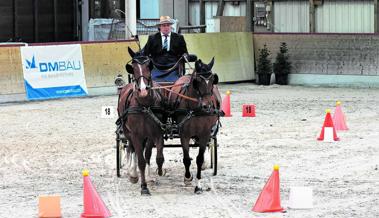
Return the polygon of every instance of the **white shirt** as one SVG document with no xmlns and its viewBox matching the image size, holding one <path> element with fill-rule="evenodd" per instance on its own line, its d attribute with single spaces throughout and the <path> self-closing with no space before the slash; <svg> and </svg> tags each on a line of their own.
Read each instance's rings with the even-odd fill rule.
<svg viewBox="0 0 379 218">
<path fill-rule="evenodd" d="M 167 39 L 168 43 L 168 47 L 167 51 L 171 50 L 170 49 L 170 41 L 171 33 L 172 32 L 168 33 Z M 163 48 L 165 37 L 163 33 L 161 32 L 162 45 L 162 49 Z"/>
</svg>

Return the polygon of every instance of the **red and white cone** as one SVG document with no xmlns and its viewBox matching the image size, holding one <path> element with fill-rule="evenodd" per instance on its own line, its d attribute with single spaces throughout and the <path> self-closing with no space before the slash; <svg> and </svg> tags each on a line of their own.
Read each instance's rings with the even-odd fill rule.
<svg viewBox="0 0 379 218">
<path fill-rule="evenodd" d="M 336 130 L 335 130 L 331 114 L 330 115 L 331 111 L 330 109 L 327 109 L 325 118 L 321 133 L 320 132 L 320 137 L 319 135 L 318 140 L 323 141 L 330 142 L 339 141 L 339 139 L 337 136 Z"/>
</svg>

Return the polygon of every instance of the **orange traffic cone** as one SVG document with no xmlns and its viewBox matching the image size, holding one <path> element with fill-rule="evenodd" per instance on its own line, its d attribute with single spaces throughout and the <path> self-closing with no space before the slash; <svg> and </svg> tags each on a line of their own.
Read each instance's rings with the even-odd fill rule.
<svg viewBox="0 0 379 218">
<path fill-rule="evenodd" d="M 342 112 L 341 103 L 340 101 L 337 101 L 335 111 L 333 115 L 333 120 L 334 126 L 337 131 L 344 130 L 348 130 L 348 127 L 347 127 L 344 113 Z"/>
<path fill-rule="evenodd" d="M 279 165 L 274 165 L 274 169 L 272 174 L 269 179 L 265 185 L 256 202 L 253 208 L 252 207 L 252 211 L 257 212 L 279 212 L 283 211 L 283 208 L 281 207 L 280 194 L 279 170 Z"/>
<path fill-rule="evenodd" d="M 83 173 L 83 183 L 84 181 L 83 189 L 84 193 L 83 194 L 84 212 L 81 214 L 81 218 L 106 218 L 112 215 L 110 213 L 109 211 L 102 200 L 101 199 L 91 181 L 89 177 L 89 171 L 87 170 L 83 170 L 82 175 Z"/>
<path fill-rule="evenodd" d="M 227 117 L 231 117 L 232 115 L 231 116 L 230 103 L 231 105 L 230 100 L 230 96 L 231 92 L 228 90 L 226 93 L 226 95 L 223 100 L 222 103 L 222 109 L 221 107 L 222 111 L 226 114 L 223 116 Z"/>
<path fill-rule="evenodd" d="M 336 141 L 340 140 L 339 139 L 337 136 L 336 131 L 334 127 L 333 121 L 330 113 L 331 111 L 332 110 L 328 109 L 326 110 L 326 114 L 322 130 L 319 137 L 318 136 L 318 140 L 323 141 L 331 142 Z"/>
</svg>

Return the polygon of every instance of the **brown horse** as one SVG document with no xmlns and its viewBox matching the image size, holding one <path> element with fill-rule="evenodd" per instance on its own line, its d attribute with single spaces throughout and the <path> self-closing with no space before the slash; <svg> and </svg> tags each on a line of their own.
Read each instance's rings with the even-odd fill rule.
<svg viewBox="0 0 379 218">
<path fill-rule="evenodd" d="M 164 161 L 163 152 L 163 139 L 162 128 L 157 121 L 158 117 L 151 110 L 162 108 L 161 107 L 162 98 L 158 91 L 152 89 L 153 83 L 151 79 L 151 62 L 149 58 L 135 53 L 129 48 L 128 49 L 129 53 L 133 59 L 132 60 L 132 64 L 127 64 L 126 67 L 128 73 L 134 75 L 134 82 L 129 84 L 122 89 L 120 93 L 118 107 L 119 116 L 122 123 L 123 131 L 125 135 L 130 143 L 127 159 L 127 163 L 131 162 L 131 167 L 129 175 L 134 182 L 138 182 L 138 175 L 136 169 L 136 162 L 138 159 L 138 165 L 141 175 L 141 195 L 150 195 L 145 178 L 145 168 L 147 167 L 148 178 L 150 175 L 150 160 L 152 147 L 155 145 L 157 149 L 157 155 L 156 159 L 158 167 L 158 171 L 159 175 L 162 175 L 162 166 Z M 131 161 L 128 157 L 131 153 Z M 142 154 L 145 150 L 145 156 Z"/>
<path fill-rule="evenodd" d="M 197 183 L 195 189 L 195 193 L 199 194 L 202 193 L 201 181 L 201 170 L 204 160 L 204 153 L 212 133 L 212 128 L 217 128 L 219 117 L 219 110 L 221 102 L 217 88 L 215 85 L 218 83 L 218 75 L 211 72 L 214 62 L 213 58 L 209 64 L 204 64 L 201 60 L 195 61 L 195 72 L 191 75 L 187 75 L 180 78 L 175 84 L 185 84 L 182 86 L 174 86 L 169 97 L 169 101 L 171 105 L 175 110 L 173 117 L 177 124 L 181 141 L 183 152 L 183 162 L 185 166 L 185 172 L 184 183 L 189 184 L 193 178 L 189 170 L 191 162 L 191 159 L 189 155 L 189 145 L 190 139 L 194 139 L 199 146 L 199 152 L 196 159 L 197 167 Z"/>
</svg>

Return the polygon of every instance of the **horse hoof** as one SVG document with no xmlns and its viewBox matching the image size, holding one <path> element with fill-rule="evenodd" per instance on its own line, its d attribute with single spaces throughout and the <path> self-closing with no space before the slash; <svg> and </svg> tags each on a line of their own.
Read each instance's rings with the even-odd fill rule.
<svg viewBox="0 0 379 218">
<path fill-rule="evenodd" d="M 167 172 L 167 170 L 165 169 L 158 169 L 158 167 L 156 171 L 159 176 L 165 176 Z"/>
<path fill-rule="evenodd" d="M 132 177 L 130 176 L 128 177 L 130 182 L 134 184 L 138 182 L 138 177 Z"/>
<path fill-rule="evenodd" d="M 194 193 L 197 194 L 202 194 L 203 193 L 203 189 L 196 186 L 195 189 Z"/>
<path fill-rule="evenodd" d="M 188 178 L 184 177 L 184 184 L 187 185 L 192 185 L 193 175 L 191 174 L 190 178 Z"/>
<path fill-rule="evenodd" d="M 208 164 L 208 163 L 204 161 L 204 163 L 202 165 L 201 170 L 203 171 L 207 169 L 208 167 L 209 169 Z"/>
<path fill-rule="evenodd" d="M 145 189 L 141 189 L 141 195 L 144 196 L 151 196 L 151 194 L 148 188 L 143 188 Z"/>
</svg>

